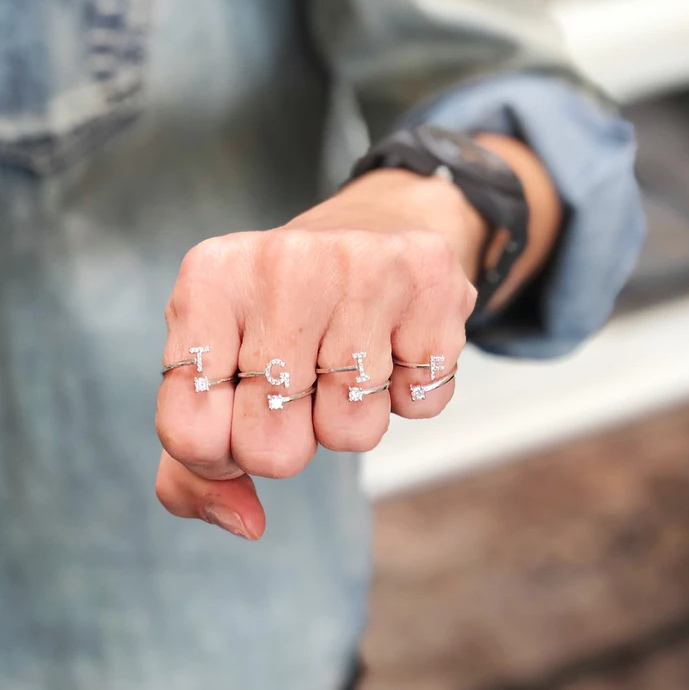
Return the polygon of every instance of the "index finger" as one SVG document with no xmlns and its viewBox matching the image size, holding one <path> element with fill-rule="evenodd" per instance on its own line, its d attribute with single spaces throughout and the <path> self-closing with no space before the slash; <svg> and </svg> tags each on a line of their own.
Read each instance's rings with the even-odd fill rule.
<svg viewBox="0 0 689 690">
<path fill-rule="evenodd" d="M 184 260 L 166 312 L 168 336 L 163 359 L 164 365 L 194 361 L 166 372 L 159 391 L 156 418 L 156 426 L 162 445 L 170 456 L 198 475 L 210 479 L 229 479 L 241 475 L 242 471 L 232 462 L 230 451 L 235 384 L 226 381 L 236 373 L 240 339 L 237 315 L 232 306 L 231 283 L 227 279 L 227 269 L 221 239 L 207 241 L 191 250 Z"/>
</svg>

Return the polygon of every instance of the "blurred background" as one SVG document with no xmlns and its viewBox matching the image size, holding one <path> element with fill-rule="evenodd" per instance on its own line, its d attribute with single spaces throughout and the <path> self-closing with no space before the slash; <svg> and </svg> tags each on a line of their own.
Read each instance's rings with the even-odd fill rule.
<svg viewBox="0 0 689 690">
<path fill-rule="evenodd" d="M 689 0 L 555 0 L 550 7 L 582 72 L 620 100 L 637 128 L 640 143 L 639 174 L 645 193 L 650 233 L 642 258 L 610 324 L 597 338 L 564 363 L 537 364 L 496 360 L 468 348 L 460 363 L 457 397 L 440 419 L 418 422 L 395 419 L 384 443 L 366 458 L 363 478 L 376 503 L 375 579 L 371 604 L 371 624 L 364 644 L 365 690 L 689 690 Z"/>
</svg>

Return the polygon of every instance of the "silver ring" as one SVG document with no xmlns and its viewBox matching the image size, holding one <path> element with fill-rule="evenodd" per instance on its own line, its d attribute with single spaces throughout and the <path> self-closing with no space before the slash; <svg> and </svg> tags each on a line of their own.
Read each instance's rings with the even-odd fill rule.
<svg viewBox="0 0 689 690">
<path fill-rule="evenodd" d="M 193 347 L 188 351 L 196 357 L 179 361 L 168 365 L 164 365 L 161 373 L 164 375 L 173 370 L 190 365 L 196 365 L 198 374 L 203 372 L 203 355 L 210 352 L 210 347 L 206 346 L 202 347 Z"/>
<path fill-rule="evenodd" d="M 438 380 L 431 384 L 425 385 L 417 384 L 419 385 L 410 385 L 411 397 L 413 402 L 422 401 L 426 399 L 426 394 L 438 389 L 451 381 L 455 378 L 457 371 L 457 367 L 456 365 L 451 373 Z"/>
<path fill-rule="evenodd" d="M 431 355 L 428 364 L 419 364 L 406 362 L 393 358 L 393 365 L 411 369 L 429 369 L 431 374 L 431 381 L 435 381 L 438 372 L 445 370 L 445 356 L 437 356 Z"/>
<path fill-rule="evenodd" d="M 379 386 L 368 389 L 364 389 L 357 387 L 349 387 L 349 402 L 363 402 L 364 396 L 372 395 L 378 393 L 388 390 L 391 384 L 391 380 L 388 380 L 387 382 Z"/>
<path fill-rule="evenodd" d="M 237 383 L 239 379 L 235 374 L 234 376 L 219 379 L 211 380 L 206 377 L 194 378 L 194 382 L 195 392 L 198 393 L 209 392 L 210 388 L 219 385 L 226 383 Z"/>
<path fill-rule="evenodd" d="M 268 405 L 268 409 L 272 411 L 283 409 L 285 404 L 310 396 L 316 391 L 316 383 L 306 390 L 290 396 L 274 395 L 267 395 Z"/>
<path fill-rule="evenodd" d="M 287 372 L 281 372 L 278 378 L 272 376 L 272 370 L 275 366 L 283 368 L 287 365 L 279 358 L 273 358 L 267 365 L 265 369 L 261 371 L 239 372 L 237 377 L 240 379 L 256 378 L 265 377 L 270 384 L 274 386 L 279 386 L 283 385 L 288 389 L 290 385 L 290 374 Z"/>
<path fill-rule="evenodd" d="M 316 374 L 321 375 L 340 373 L 353 372 L 358 371 L 358 365 L 352 365 L 338 368 L 328 369 L 316 368 Z"/>
<path fill-rule="evenodd" d="M 356 361 L 356 365 L 350 365 L 343 367 L 329 369 L 317 368 L 315 373 L 319 375 L 352 372 L 358 372 L 358 376 L 356 378 L 356 383 L 364 383 L 370 380 L 371 376 L 365 372 L 364 359 L 368 358 L 366 352 L 358 352 L 352 354 L 352 358 Z"/>
</svg>

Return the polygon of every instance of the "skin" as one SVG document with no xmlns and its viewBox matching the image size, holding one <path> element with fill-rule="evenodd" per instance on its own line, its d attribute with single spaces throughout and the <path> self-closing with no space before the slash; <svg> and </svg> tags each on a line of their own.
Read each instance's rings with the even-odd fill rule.
<svg viewBox="0 0 689 690">
<path fill-rule="evenodd" d="M 318 443 L 332 450 L 363 452 L 373 449 L 386 433 L 391 412 L 409 419 L 439 415 L 456 390 L 454 381 L 428 395 L 427 401 L 412 403 L 408 385 L 419 381 L 419 372 L 392 366 L 392 356 L 411 362 L 426 362 L 431 354 L 444 354 L 450 369 L 465 344 L 465 324 L 474 308 L 482 251 L 489 230 L 457 187 L 439 178 L 425 178 L 399 169 L 372 172 L 284 226 L 265 232 L 247 232 L 206 240 L 186 255 L 166 311 L 169 334 L 162 361 L 186 360 L 190 345 L 209 344 L 213 355 L 206 365 L 212 376 L 261 369 L 275 356 L 285 360 L 292 382 L 286 396 L 306 389 L 315 381 L 315 369 L 352 365 L 352 352 L 367 351 L 366 370 L 372 379 L 364 387 L 379 385 L 392 377 L 391 390 L 366 397 L 363 403 L 349 403 L 346 391 L 356 375 L 351 373 L 320 376 L 317 395 L 287 404 L 282 412 L 268 411 L 266 396 L 277 391 L 263 378 L 242 381 L 238 386 L 220 385 L 205 395 L 193 391 L 194 367 L 177 369 L 165 376 L 159 392 L 156 425 L 163 449 L 156 485 L 157 496 L 167 510 L 178 517 L 202 519 L 248 539 L 259 539 L 265 528 L 265 515 L 250 476 L 285 478 L 299 473 L 315 455 Z M 555 186 L 537 157 L 519 141 L 487 133 L 475 139 L 505 160 L 522 180 L 531 211 L 528 247 L 489 306 L 497 310 L 542 267 L 551 252 L 562 218 Z M 485 258 L 487 267 L 495 262 L 507 238 L 497 232 Z"/>
</svg>

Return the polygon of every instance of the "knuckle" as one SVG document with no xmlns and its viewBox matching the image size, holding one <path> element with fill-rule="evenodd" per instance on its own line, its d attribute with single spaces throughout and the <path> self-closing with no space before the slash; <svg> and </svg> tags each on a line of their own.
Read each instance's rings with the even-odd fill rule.
<svg viewBox="0 0 689 690">
<path fill-rule="evenodd" d="M 173 324 L 179 321 L 179 313 L 178 304 L 175 300 L 173 296 L 171 296 L 166 305 L 164 315 L 166 323 L 169 325 Z"/>
<path fill-rule="evenodd" d="M 372 253 L 378 253 L 383 250 L 378 237 L 372 233 L 360 230 L 348 230 L 338 235 L 336 245 L 338 256 L 343 260 L 355 264 L 361 262 Z"/>
<path fill-rule="evenodd" d="M 255 476 L 273 479 L 284 479 L 294 476 L 303 470 L 315 455 L 316 451 L 315 444 L 308 446 L 304 443 L 302 446 L 285 444 L 281 447 L 260 448 L 256 447 L 244 449 L 234 448 L 234 460 L 238 466 L 248 474 Z"/>
<path fill-rule="evenodd" d="M 436 395 L 433 399 L 429 399 L 421 404 L 412 402 L 408 397 L 408 388 L 404 393 L 403 397 L 394 407 L 395 413 L 404 418 L 417 420 L 434 418 L 443 412 L 452 398 L 454 389 L 452 384 L 448 384 L 446 391 L 441 395 Z"/>
<path fill-rule="evenodd" d="M 334 259 L 334 277 L 342 279 L 349 280 L 357 273 L 357 268 L 366 252 L 362 250 L 362 240 L 361 233 L 357 232 L 348 232 L 338 236 L 333 248 L 332 255 Z"/>
<path fill-rule="evenodd" d="M 256 269 L 268 287 L 270 293 L 277 302 L 281 303 L 285 302 L 285 291 L 293 292 L 299 288 L 295 283 L 295 276 L 302 276 L 306 280 L 318 274 L 314 272 L 319 270 L 319 259 L 316 245 L 320 244 L 317 239 L 306 231 L 296 230 L 282 230 L 267 232 L 257 257 Z"/>
<path fill-rule="evenodd" d="M 263 268 L 273 271 L 278 269 L 291 270 L 300 265 L 304 264 L 311 256 L 314 250 L 315 235 L 302 230 L 281 230 L 267 232 L 262 244 L 261 255 Z"/>
<path fill-rule="evenodd" d="M 156 427 L 159 438 L 163 447 L 171 457 L 189 468 L 196 474 L 213 478 L 220 473 L 227 463 L 228 459 L 228 452 L 227 443 L 212 434 L 200 434 L 197 428 L 181 419 L 177 419 L 173 423 L 169 423 L 159 414 L 156 419 Z"/>
<path fill-rule="evenodd" d="M 395 275 L 399 275 L 400 270 L 404 264 L 405 258 L 414 254 L 408 236 L 403 233 L 392 235 L 382 235 L 377 237 L 374 249 L 372 253 L 383 261 L 388 269 L 390 269 Z"/>
<path fill-rule="evenodd" d="M 185 317 L 197 308 L 200 300 L 200 294 L 213 279 L 220 275 L 229 275 L 227 271 L 222 271 L 225 253 L 224 246 L 224 238 L 214 238 L 205 241 L 195 246 L 187 253 L 182 262 L 174 289 L 166 307 L 165 314 L 168 324 L 177 322 Z"/>
<path fill-rule="evenodd" d="M 328 449 L 337 452 L 354 452 L 358 453 L 369 452 L 379 445 L 387 429 L 387 424 L 380 427 L 368 424 L 351 424 L 347 423 L 339 424 L 330 422 L 319 426 L 316 430 L 319 443 Z"/>
<path fill-rule="evenodd" d="M 454 273 L 458 268 L 456 254 L 447 238 L 443 235 L 433 232 L 417 232 L 415 236 L 413 256 L 414 267 L 425 274 L 431 273 L 444 276 Z"/>
<path fill-rule="evenodd" d="M 190 279 L 197 280 L 206 276 L 216 273 L 219 265 L 223 262 L 225 254 L 225 238 L 220 237 L 206 240 L 198 244 L 188 251 L 182 262 L 179 275 L 180 280 Z"/>
<path fill-rule="evenodd" d="M 465 284 L 463 293 L 464 297 L 463 304 L 463 314 L 467 319 L 474 311 L 477 303 L 478 293 L 476 286 L 467 279 L 465 279 Z"/>
</svg>

